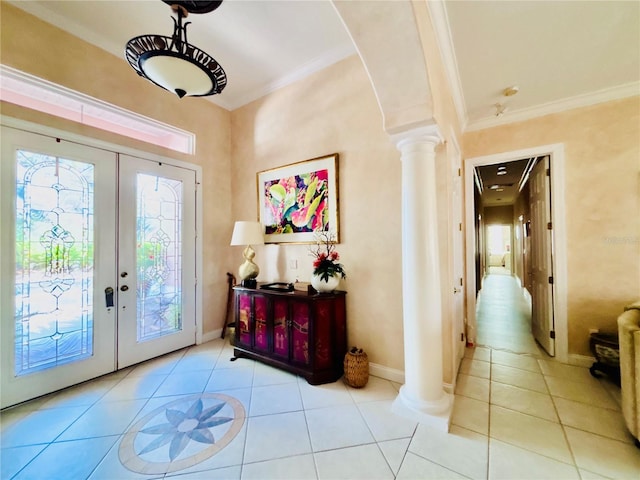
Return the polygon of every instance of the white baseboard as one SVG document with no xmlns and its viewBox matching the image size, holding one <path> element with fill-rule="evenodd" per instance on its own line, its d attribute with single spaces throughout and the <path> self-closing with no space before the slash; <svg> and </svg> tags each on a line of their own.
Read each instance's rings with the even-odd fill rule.
<svg viewBox="0 0 640 480">
<path fill-rule="evenodd" d="M 523 287 L 522 290 L 523 295 L 525 300 L 527 304 L 529 309 L 533 308 L 532 307 L 532 297 L 527 288 Z"/>
<path fill-rule="evenodd" d="M 403 385 L 405 381 L 404 376 L 404 371 L 394 369 L 381 365 L 370 362 L 369 367 L 369 371 L 370 375 L 374 376 L 395 382 Z"/>
<path fill-rule="evenodd" d="M 568 363 L 571 365 L 583 367 L 591 367 L 596 360 L 593 356 L 589 356 L 574 354 L 568 354 Z"/>
<path fill-rule="evenodd" d="M 222 329 L 221 328 L 202 334 L 200 343 L 206 343 L 213 340 L 220 338 L 221 338 Z"/>
<path fill-rule="evenodd" d="M 369 371 L 370 375 L 381 378 L 398 383 L 402 385 L 405 383 L 405 378 L 404 371 L 387 367 L 385 366 L 370 362 L 369 367 Z M 454 390 L 454 385 L 447 383 L 443 383 L 443 389 L 447 394 L 452 394 Z"/>
</svg>

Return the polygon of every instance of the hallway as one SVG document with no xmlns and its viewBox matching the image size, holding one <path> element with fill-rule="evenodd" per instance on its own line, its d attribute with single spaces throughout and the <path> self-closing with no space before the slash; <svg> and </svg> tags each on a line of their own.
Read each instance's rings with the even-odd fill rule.
<svg viewBox="0 0 640 480">
<path fill-rule="evenodd" d="M 516 353 L 524 353 L 549 358 L 542 348 L 536 343 L 531 332 L 531 311 L 530 306 L 525 299 L 515 277 L 511 276 L 507 270 L 501 267 L 491 267 L 491 273 L 484 277 L 481 290 L 479 294 L 477 310 L 477 345 L 484 347 Z"/>
</svg>

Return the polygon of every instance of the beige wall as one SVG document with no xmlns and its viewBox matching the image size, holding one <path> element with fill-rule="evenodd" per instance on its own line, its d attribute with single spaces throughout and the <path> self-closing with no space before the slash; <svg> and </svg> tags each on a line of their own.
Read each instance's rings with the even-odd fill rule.
<svg viewBox="0 0 640 480">
<path fill-rule="evenodd" d="M 371 362 L 397 369 L 403 369 L 403 343 L 401 281 L 400 155 L 382 128 L 382 118 L 370 82 L 358 56 L 352 56 L 320 72 L 232 112 L 232 167 L 233 215 L 235 219 L 257 219 L 256 172 L 336 152 L 339 156 L 339 203 L 340 243 L 337 248 L 348 277 L 340 287 L 348 292 L 347 305 L 349 343 L 365 349 Z M 258 279 L 266 281 L 309 281 L 312 270 L 308 245 L 269 245 L 257 248 L 257 262 L 263 271 Z M 234 253 L 236 263 L 240 263 L 242 250 L 238 247 Z M 289 268 L 290 260 L 297 261 L 298 269 Z"/>
<path fill-rule="evenodd" d="M 505 206 L 485 206 L 483 211 L 485 223 L 485 225 L 492 225 L 498 224 L 507 225 L 511 225 L 513 221 L 513 215 L 514 213 L 512 205 L 507 205 Z"/>
<path fill-rule="evenodd" d="M 226 296 L 226 276 L 229 240 L 232 226 L 230 203 L 230 113 L 203 99 L 187 98 L 180 100 L 174 95 L 152 85 L 137 75 L 123 58 L 119 58 L 62 31 L 2 1 L 0 51 L 2 63 L 33 75 L 196 134 L 197 138 L 196 155 L 185 155 L 46 115 L 3 102 L 0 107 L 2 114 L 31 121 L 200 165 L 203 173 L 202 182 L 204 211 L 203 240 L 204 249 L 202 282 L 204 295 L 203 309 L 204 334 L 221 327 Z"/>
<path fill-rule="evenodd" d="M 403 371 L 401 235 L 400 201 L 401 193 L 401 166 L 398 152 L 383 129 L 382 116 L 366 71 L 358 57 L 354 56 L 316 74 L 232 112 L 232 162 L 234 202 L 233 212 L 236 219 L 251 219 L 257 216 L 255 172 L 335 152 L 339 153 L 340 235 L 339 251 L 349 276 L 341 287 L 348 291 L 348 318 L 349 342 L 367 350 L 371 362 Z M 454 285 L 450 248 L 453 229 L 451 218 L 452 159 L 456 156 L 455 146 L 459 127 L 425 3 L 415 1 L 414 10 L 419 24 L 434 102 L 434 117 L 446 144 L 437 149 L 439 215 L 442 285 Z M 312 263 L 307 246 L 288 245 L 278 246 L 271 245 L 260 248 L 257 256 L 264 280 L 309 281 Z M 451 289 L 443 287 L 444 382 L 453 383 L 454 370 L 451 329 L 452 322 Z M 298 269 L 289 268 L 291 260 L 297 261 Z"/>
<path fill-rule="evenodd" d="M 565 200 L 566 218 L 553 220 L 566 222 L 567 240 L 569 354 L 589 355 L 588 331 L 591 327 L 614 331 L 616 318 L 626 304 L 640 297 L 640 96 L 544 116 L 526 121 L 479 131 L 464 133 L 464 157 L 469 158 L 555 143 L 563 143 L 565 147 Z"/>
</svg>

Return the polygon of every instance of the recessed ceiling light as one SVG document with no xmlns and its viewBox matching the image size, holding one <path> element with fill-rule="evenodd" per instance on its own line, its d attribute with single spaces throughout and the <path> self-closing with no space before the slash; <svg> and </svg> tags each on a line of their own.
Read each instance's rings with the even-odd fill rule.
<svg viewBox="0 0 640 480">
<path fill-rule="evenodd" d="M 507 171 L 505 170 L 500 170 L 502 171 L 498 171 L 497 174 L 498 175 L 506 175 L 507 173 Z"/>
<path fill-rule="evenodd" d="M 496 190 L 497 192 L 501 192 L 505 190 L 502 188 L 497 188 Z"/>
<path fill-rule="evenodd" d="M 505 166 L 498 166 L 497 169 L 500 170 L 505 170 L 508 168 Z"/>
</svg>

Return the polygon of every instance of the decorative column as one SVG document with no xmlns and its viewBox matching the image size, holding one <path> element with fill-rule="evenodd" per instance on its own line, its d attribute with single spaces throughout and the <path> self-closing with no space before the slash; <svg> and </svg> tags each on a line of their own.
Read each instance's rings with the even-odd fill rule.
<svg viewBox="0 0 640 480">
<path fill-rule="evenodd" d="M 453 396 L 443 391 L 443 344 L 441 307 L 440 254 L 438 246 L 438 225 L 436 199 L 436 187 L 435 148 L 442 142 L 437 126 L 428 126 L 391 136 L 401 153 L 402 171 L 402 252 L 404 351 L 405 382 L 392 406 L 392 412 L 448 432 Z"/>
</svg>

